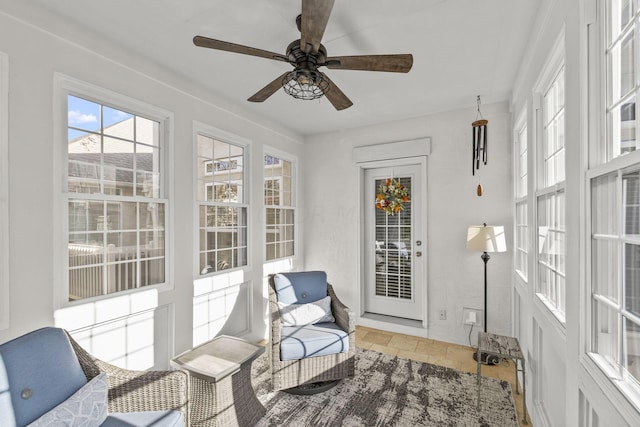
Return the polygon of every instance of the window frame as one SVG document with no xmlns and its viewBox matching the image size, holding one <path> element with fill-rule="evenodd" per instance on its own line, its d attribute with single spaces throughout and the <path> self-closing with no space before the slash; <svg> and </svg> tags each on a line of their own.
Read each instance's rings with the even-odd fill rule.
<svg viewBox="0 0 640 427">
<path fill-rule="evenodd" d="M 593 323 L 598 319 L 593 313 L 597 307 L 596 302 L 603 303 L 619 312 L 626 311 L 619 300 L 617 308 L 600 295 L 595 293 L 592 275 L 594 274 L 594 265 L 591 260 L 593 254 L 592 245 L 595 239 L 592 224 L 593 217 L 592 212 L 592 182 L 597 179 L 612 174 L 617 174 L 616 180 L 630 170 L 640 170 L 640 150 L 627 155 L 621 156 L 605 164 L 599 165 L 588 170 L 586 174 L 587 227 L 586 234 L 587 234 L 586 255 L 587 263 L 586 280 L 588 308 L 587 312 L 588 326 L 585 338 L 585 352 L 611 383 L 626 396 L 639 412 L 640 410 L 640 382 L 634 379 L 630 381 L 625 378 L 621 365 L 612 363 L 608 357 L 601 354 L 595 349 L 598 326 Z M 617 333 L 619 342 L 618 349 L 622 354 L 624 337 L 619 326 Z M 622 230 L 618 230 L 618 236 L 615 240 L 622 244 L 626 241 Z M 623 291 L 623 285 L 617 284 L 618 291 Z M 618 275 L 622 274 L 620 269 L 616 271 Z M 620 193 L 620 189 L 616 187 L 616 193 Z M 615 194 L 618 199 L 620 194 Z"/>
<path fill-rule="evenodd" d="M 250 163 L 251 157 L 250 153 L 252 144 L 251 140 L 247 139 L 213 126 L 194 120 L 192 126 L 193 132 L 192 136 L 193 152 L 193 193 L 192 197 L 193 203 L 194 237 L 193 278 L 197 279 L 224 274 L 239 270 L 244 271 L 250 270 L 252 265 L 252 248 L 251 193 L 251 170 Z M 233 203 L 233 207 L 246 209 L 246 236 L 247 240 L 246 255 L 246 263 L 232 268 L 211 271 L 203 273 L 200 267 L 200 225 L 199 210 L 203 201 L 199 200 L 197 192 L 198 184 L 198 139 L 199 135 L 242 148 L 244 165 L 242 173 L 243 179 L 243 202 Z M 205 170 L 204 176 L 210 177 L 214 175 L 213 168 L 210 174 Z M 215 183 L 210 183 L 213 192 L 215 192 Z"/>
<path fill-rule="evenodd" d="M 528 149 L 528 133 L 527 112 L 526 108 L 520 115 L 514 127 L 514 185 L 513 189 L 514 197 L 514 272 L 524 284 L 528 284 L 529 272 L 529 232 L 530 228 L 529 219 L 528 186 L 529 182 L 528 165 L 529 156 Z M 518 214 L 520 207 L 524 212 L 524 221 L 520 224 Z M 518 260 L 520 256 L 524 263 L 524 271 L 518 268 Z M 523 156 L 526 170 L 523 174 Z M 525 236 L 522 243 L 519 238 L 520 235 Z"/>
<path fill-rule="evenodd" d="M 584 174 L 585 204 L 586 214 L 584 232 L 585 249 L 584 292 L 582 297 L 584 302 L 586 325 L 581 331 L 581 360 L 585 368 L 597 382 L 605 394 L 611 396 L 627 420 L 639 419 L 640 405 L 640 386 L 637 379 L 626 380 L 622 365 L 612 364 L 608 357 L 598 352 L 596 336 L 599 332 L 598 317 L 595 313 L 599 301 L 611 306 L 596 291 L 593 276 L 598 273 L 592 260 L 594 243 L 600 234 L 594 233 L 593 198 L 593 182 L 600 178 L 615 174 L 616 178 L 615 187 L 616 208 L 619 212 L 617 226 L 621 227 L 622 208 L 621 190 L 617 183 L 626 172 L 640 169 L 640 149 L 624 154 L 614 155 L 611 129 L 609 91 L 610 84 L 609 47 L 609 3 L 603 1 L 598 3 L 597 15 L 598 19 L 589 26 L 588 53 L 593 59 L 589 64 L 589 117 L 588 160 Z M 639 82 L 636 77 L 635 91 L 624 94 L 620 99 L 634 97 L 636 102 L 636 145 L 638 140 L 639 120 L 637 112 L 640 91 Z M 635 55 L 638 55 L 638 46 L 640 26 L 637 13 L 629 22 L 636 22 Z M 616 331 L 618 351 L 623 354 L 623 328 Z M 615 273 L 619 278 L 623 273 L 622 267 L 624 254 L 620 253 Z M 618 229 L 615 241 L 624 246 L 624 239 L 619 241 L 624 234 L 624 230 Z M 619 298 L 618 307 L 618 312 L 624 311 L 623 298 Z M 640 60 L 636 57 L 636 76 L 640 65 Z M 624 285 L 619 283 L 615 285 L 619 291 L 623 291 Z M 611 104 L 623 104 L 623 100 Z M 620 41 L 625 37 L 619 36 Z"/>
<path fill-rule="evenodd" d="M 8 157 L 9 153 L 8 128 L 9 124 L 8 115 L 9 69 L 9 56 L 5 53 L 0 51 L 0 330 L 7 329 L 10 324 L 10 271 L 9 258 L 10 248 L 9 243 L 10 239 L 9 232 L 9 164 Z"/>
<path fill-rule="evenodd" d="M 54 199 L 54 223 L 61 226 L 53 233 L 58 250 L 59 262 L 54 263 L 54 276 L 57 282 L 54 288 L 54 308 L 61 308 L 113 298 L 128 294 L 154 289 L 160 292 L 173 289 L 173 202 L 173 169 L 168 164 L 173 155 L 174 116 L 172 112 L 126 95 L 56 72 L 54 76 L 54 140 L 58 149 L 54 150 L 54 184 L 61 196 Z M 160 188 L 159 197 L 148 200 L 163 200 L 165 204 L 164 255 L 164 282 L 73 301 L 69 301 L 69 268 L 68 245 L 69 228 L 68 217 L 68 200 L 76 197 L 67 191 L 68 161 L 67 149 L 68 96 L 74 96 L 109 107 L 120 109 L 129 113 L 159 122 L 160 152 L 159 160 Z M 111 200 L 99 196 L 96 201 Z"/>
<path fill-rule="evenodd" d="M 544 263 L 540 255 L 539 231 L 540 227 L 539 207 L 542 200 L 565 193 L 566 179 L 566 159 L 564 163 L 564 178 L 549 184 L 545 180 L 544 146 L 547 142 L 545 102 L 545 96 L 555 83 L 561 72 L 565 81 L 563 85 L 563 115 L 565 114 L 566 104 L 565 36 L 565 29 L 563 28 L 552 49 L 548 59 L 534 87 L 534 97 L 535 139 L 532 145 L 534 152 L 528 154 L 534 156 L 534 169 L 535 177 L 530 176 L 532 171 L 528 171 L 528 179 L 533 179 L 535 184 L 532 199 L 535 205 L 533 208 L 534 218 L 528 220 L 533 227 L 532 234 L 535 240 L 531 246 L 535 250 L 533 271 L 529 272 L 529 277 L 533 277 L 534 283 L 534 292 L 537 298 L 552 316 L 563 333 L 566 327 L 566 280 L 563 276 L 565 295 L 564 307 L 558 307 L 551 296 L 546 294 L 542 288 L 540 270 Z M 566 198 L 565 201 L 565 212 L 563 221 L 566 229 Z M 566 271 L 566 243 L 563 249 Z M 563 150 L 566 146 L 566 125 L 563 133 L 565 140 Z M 557 110 L 553 117 L 558 117 Z M 558 301 L 557 294 L 555 300 Z"/>
<path fill-rule="evenodd" d="M 298 210 L 297 206 L 298 172 L 298 158 L 295 156 L 272 147 L 265 146 L 261 157 L 262 173 L 262 203 L 264 216 L 262 237 L 263 263 L 271 263 L 289 259 L 292 260 L 297 259 L 299 250 Z M 287 209 L 293 211 L 293 254 L 284 256 L 277 257 L 272 259 L 267 259 L 267 209 L 274 209 L 272 208 Z M 266 166 L 264 163 L 267 156 L 291 163 L 291 204 L 287 205 L 266 205 L 264 192 L 266 180 L 276 180 L 283 183 L 282 175 L 278 176 L 266 176 L 265 172 Z M 275 166 L 271 163 L 270 167 Z"/>
</svg>

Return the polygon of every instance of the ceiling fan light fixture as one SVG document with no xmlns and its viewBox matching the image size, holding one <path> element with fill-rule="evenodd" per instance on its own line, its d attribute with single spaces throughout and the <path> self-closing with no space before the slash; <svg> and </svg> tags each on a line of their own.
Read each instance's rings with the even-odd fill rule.
<svg viewBox="0 0 640 427">
<path fill-rule="evenodd" d="M 329 89 L 330 83 L 323 77 L 322 73 L 315 70 L 302 70 L 298 69 L 290 72 L 283 79 L 283 90 L 289 95 L 297 99 L 310 100 L 321 98 Z"/>
</svg>

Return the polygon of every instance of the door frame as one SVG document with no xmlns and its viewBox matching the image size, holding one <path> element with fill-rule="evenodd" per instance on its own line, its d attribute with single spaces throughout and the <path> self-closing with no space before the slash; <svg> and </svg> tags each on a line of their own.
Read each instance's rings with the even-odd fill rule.
<svg viewBox="0 0 640 427">
<path fill-rule="evenodd" d="M 386 316 L 397 320 L 406 319 L 422 325 L 423 315 L 423 294 L 426 290 L 424 273 L 426 260 L 424 245 L 424 235 L 423 231 L 425 215 L 421 212 L 423 192 L 421 186 L 423 182 L 424 166 L 418 160 L 402 166 L 395 161 L 393 167 L 371 168 L 364 169 L 365 177 L 363 198 L 366 202 L 363 206 L 363 240 L 362 244 L 363 276 L 362 284 L 364 293 L 363 308 L 366 317 L 377 316 Z M 411 296 L 408 300 L 399 296 L 377 295 L 379 275 L 376 243 L 378 239 L 378 227 L 380 219 L 384 223 L 387 215 L 372 206 L 374 199 L 373 194 L 377 193 L 380 184 L 390 176 L 400 180 L 404 178 L 409 180 L 410 196 L 411 200 L 409 211 L 411 226 L 411 235 L 406 242 L 409 257 L 411 280 Z M 404 241 L 400 228 L 401 221 L 396 221 L 392 219 L 388 231 L 398 233 L 398 241 Z M 402 278 L 390 272 L 391 276 L 397 279 L 398 292 L 402 288 L 403 282 Z M 421 245 L 416 244 L 417 239 L 421 241 Z M 385 243 L 393 242 L 384 238 Z M 401 274 L 400 269 L 396 273 Z"/>
<path fill-rule="evenodd" d="M 364 315 L 365 301 L 365 286 L 364 282 L 365 272 L 365 250 L 364 246 L 365 228 L 364 211 L 366 207 L 365 200 L 365 173 L 367 169 L 418 164 L 421 168 L 421 184 L 423 195 L 420 208 L 423 213 L 424 222 L 422 228 L 423 251 L 427 257 L 423 263 L 422 272 L 425 283 L 425 288 L 421 300 L 422 326 L 425 330 L 428 326 L 428 264 L 430 247 L 428 237 L 427 219 L 428 213 L 427 206 L 428 192 L 427 179 L 428 172 L 427 163 L 427 156 L 430 152 L 430 138 L 423 138 L 418 140 L 404 141 L 354 148 L 354 161 L 356 165 L 358 188 L 358 198 L 357 207 L 360 219 L 357 234 L 357 284 L 358 288 L 357 293 L 359 297 L 355 309 L 359 319 Z"/>
</svg>

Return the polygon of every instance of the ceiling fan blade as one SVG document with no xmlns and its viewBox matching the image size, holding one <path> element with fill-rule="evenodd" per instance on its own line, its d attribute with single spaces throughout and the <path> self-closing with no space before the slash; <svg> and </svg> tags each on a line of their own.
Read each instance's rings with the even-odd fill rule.
<svg viewBox="0 0 640 427">
<path fill-rule="evenodd" d="M 288 58 L 283 55 L 268 51 L 237 44 L 213 39 L 201 36 L 195 36 L 192 41 L 196 46 L 231 52 L 260 57 L 286 62 L 289 62 Z"/>
<path fill-rule="evenodd" d="M 301 32 L 300 47 L 303 52 L 310 52 L 314 54 L 318 52 L 322 38 L 324 34 L 335 0 L 302 0 L 302 9 L 300 30 Z M 310 44 L 310 48 L 306 47 Z"/>
<path fill-rule="evenodd" d="M 333 81 L 331 81 L 327 75 L 323 73 L 321 73 L 324 78 L 328 81 L 330 85 L 328 90 L 324 94 L 331 103 L 335 108 L 337 110 L 342 110 L 348 108 L 353 105 L 353 102 L 337 87 Z"/>
<path fill-rule="evenodd" d="M 356 70 L 394 72 L 406 73 L 411 70 L 413 63 L 413 56 L 410 54 L 395 54 L 391 55 L 370 55 L 328 57 L 325 65 L 331 69 Z"/>
<path fill-rule="evenodd" d="M 248 99 L 248 101 L 255 102 L 263 102 L 272 95 L 279 89 L 283 87 L 283 84 L 288 82 L 284 80 L 291 72 L 285 72 L 255 94 Z"/>
</svg>

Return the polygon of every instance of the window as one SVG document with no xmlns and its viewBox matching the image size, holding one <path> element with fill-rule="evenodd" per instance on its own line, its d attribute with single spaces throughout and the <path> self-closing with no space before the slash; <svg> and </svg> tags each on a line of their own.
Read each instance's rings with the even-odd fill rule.
<svg viewBox="0 0 640 427">
<path fill-rule="evenodd" d="M 9 177 L 8 168 L 8 56 L 0 51 L 0 330 L 9 327 L 9 222 L 9 211 L 8 202 L 9 190 L 8 181 Z"/>
<path fill-rule="evenodd" d="M 564 68 L 561 49 L 557 48 L 552 58 L 556 58 L 550 64 L 548 77 L 543 83 L 541 108 L 538 112 L 540 136 L 537 146 L 538 184 L 536 195 L 537 211 L 538 248 L 537 259 L 537 278 L 536 291 L 541 299 L 561 322 L 565 322 L 565 161 L 564 88 Z M 564 43 L 561 38 L 559 48 Z"/>
<path fill-rule="evenodd" d="M 266 247 L 266 260 L 270 261 L 293 256 L 295 254 L 294 247 L 294 222 L 295 210 L 293 196 L 293 162 L 267 153 L 264 157 L 264 191 Z"/>
<path fill-rule="evenodd" d="M 221 131 L 196 123 L 196 198 L 198 214 L 199 239 L 198 254 L 200 275 L 247 266 L 247 217 L 245 165 L 246 161 L 245 144 L 231 141 L 239 139 L 226 135 Z"/>
<path fill-rule="evenodd" d="M 167 248 L 167 229 L 169 205 L 167 182 L 164 165 L 167 145 L 166 135 L 170 114 L 125 97 L 84 84 L 61 78 L 66 107 L 66 131 L 67 141 L 64 159 L 66 166 L 64 215 L 66 219 L 68 301 L 81 300 L 165 283 L 168 275 Z"/>
<path fill-rule="evenodd" d="M 591 138 L 591 153 L 587 184 L 590 191 L 590 277 L 591 317 L 590 352 L 609 377 L 628 395 L 635 395 L 635 405 L 640 407 L 640 156 L 637 130 L 636 105 L 640 90 L 637 72 L 638 68 L 637 46 L 640 28 L 638 2 L 624 1 L 607 1 L 605 13 L 604 50 L 605 73 L 600 77 L 606 90 L 602 121 L 606 126 L 606 139 Z"/>
<path fill-rule="evenodd" d="M 637 150 L 639 144 L 637 132 L 636 105 L 638 93 L 637 64 L 638 32 L 640 28 L 637 23 L 638 13 L 636 2 L 628 0 L 607 1 L 607 27 L 605 40 L 606 46 L 606 113 L 607 133 L 608 137 L 602 151 L 601 160 L 607 161 L 626 153 Z"/>
<path fill-rule="evenodd" d="M 528 255 L 529 241 L 528 234 L 527 174 L 527 133 L 526 116 L 524 116 L 517 127 L 515 138 L 515 156 L 514 160 L 515 180 L 515 270 L 523 280 L 527 282 L 528 274 Z"/>
</svg>

